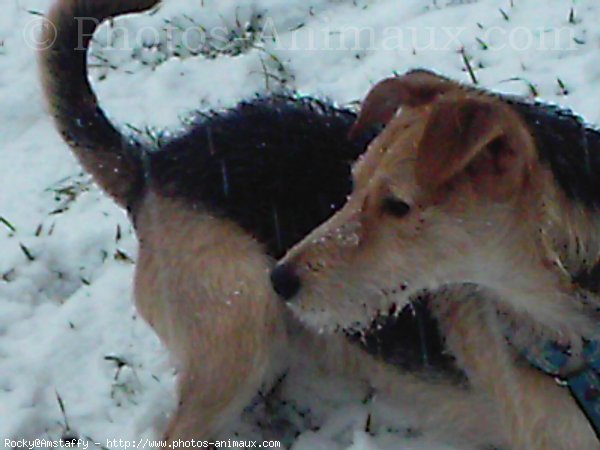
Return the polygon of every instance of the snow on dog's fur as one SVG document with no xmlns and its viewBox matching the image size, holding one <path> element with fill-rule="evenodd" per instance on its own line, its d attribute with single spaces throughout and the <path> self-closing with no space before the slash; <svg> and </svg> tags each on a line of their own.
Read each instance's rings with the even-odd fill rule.
<svg viewBox="0 0 600 450">
<path fill-rule="evenodd" d="M 470 89 L 426 71 L 414 71 L 398 78 L 387 79 L 374 87 L 365 100 L 361 114 L 352 134 L 357 135 L 366 124 L 380 121 L 388 124 L 353 168 L 354 190 L 343 208 L 291 250 L 271 275 L 276 290 L 306 322 L 320 329 L 359 329 L 382 312 L 402 309 L 417 292 L 467 285 L 477 292 L 462 303 L 458 297 L 433 296 L 430 304 L 444 328 L 449 347 L 472 383 L 491 395 L 498 405 L 512 449 L 599 449 L 600 444 L 583 414 L 565 389 L 543 374 L 523 365 L 506 344 L 496 312 L 501 311 L 517 323 L 519 332 L 534 339 L 552 339 L 570 344 L 576 352 L 582 338 L 592 336 L 597 328 L 596 297 L 575 281 L 586 279 L 600 258 L 598 227 L 600 196 L 600 134 L 569 113 L 547 106 Z"/>
<path fill-rule="evenodd" d="M 155 0 L 64 0 L 56 2 L 48 17 L 58 34 L 45 36 L 54 44 L 40 53 L 41 73 L 49 109 L 61 134 L 84 167 L 107 193 L 130 213 L 140 244 L 135 283 L 136 306 L 167 346 L 179 368 L 178 392 L 180 401 L 164 435 L 166 440 L 215 439 L 275 374 L 289 366 L 286 357 L 294 348 L 303 355 L 302 366 L 313 362 L 327 371 L 349 374 L 366 381 L 387 396 L 412 405 L 415 420 L 429 430 L 461 436 L 474 443 L 501 441 L 494 428 L 494 411 L 486 406 L 485 398 L 451 381 L 441 379 L 433 384 L 413 374 L 390 369 L 340 338 L 317 336 L 290 319 L 272 291 L 267 275 L 275 260 L 341 205 L 350 188 L 350 163 L 364 150 L 364 143 L 350 144 L 345 138 L 355 118 L 353 113 L 316 100 L 274 96 L 241 103 L 237 108 L 201 118 L 185 133 L 156 147 L 118 131 L 99 106 L 87 78 L 86 50 L 94 30 L 104 20 L 122 14 L 145 11 L 159 3 Z M 448 411 L 463 411 L 453 422 L 447 422 Z"/>
</svg>

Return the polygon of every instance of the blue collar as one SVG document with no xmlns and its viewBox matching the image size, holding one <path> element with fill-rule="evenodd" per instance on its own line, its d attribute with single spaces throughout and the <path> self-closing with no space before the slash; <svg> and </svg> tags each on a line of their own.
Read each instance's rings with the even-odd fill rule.
<svg viewBox="0 0 600 450">
<path fill-rule="evenodd" d="M 535 367 L 543 372 L 556 378 L 560 385 L 567 387 L 590 423 L 600 440 L 600 340 L 584 340 L 582 353 L 576 357 L 579 369 L 572 370 L 574 356 L 570 349 L 552 342 L 547 342 L 540 346 L 526 349 L 518 348 L 519 352 Z"/>
</svg>

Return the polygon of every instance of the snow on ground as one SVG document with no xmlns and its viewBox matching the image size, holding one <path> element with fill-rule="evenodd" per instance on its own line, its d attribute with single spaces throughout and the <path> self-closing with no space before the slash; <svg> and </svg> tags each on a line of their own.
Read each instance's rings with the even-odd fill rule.
<svg viewBox="0 0 600 450">
<path fill-rule="evenodd" d="M 94 84 L 103 105 L 116 121 L 140 128 L 177 128 L 189 110 L 227 107 L 255 93 L 280 88 L 283 81 L 298 91 L 346 103 L 358 100 L 379 78 L 415 67 L 427 67 L 466 82 L 473 81 L 465 68 L 468 61 L 480 85 L 500 91 L 536 96 L 572 107 L 591 122 L 600 122 L 596 90 L 600 87 L 600 6 L 596 0 L 482 0 L 478 1 L 442 0 L 217 0 L 165 0 L 162 8 L 152 16 L 131 17 L 116 23 L 133 31 L 147 27 L 135 50 L 108 51 L 107 46 L 122 47 L 124 37 L 99 33 L 94 51 Z M 174 374 L 168 358 L 150 329 L 136 316 L 130 293 L 136 242 L 126 216 L 90 183 L 53 129 L 42 104 L 32 45 L 42 12 L 47 10 L 51 0 L 4 0 L 0 17 L 0 443 L 6 438 L 59 438 L 67 426 L 92 439 L 154 437 L 173 404 Z M 373 450 L 394 449 L 449 449 L 445 445 L 380 428 L 372 436 L 362 431 L 370 408 L 347 394 L 348 389 L 331 385 L 324 389 L 321 380 L 304 380 L 296 402 L 319 411 L 294 443 L 294 450 L 321 449 Z M 248 20 L 265 33 L 246 32 L 247 39 L 225 49 L 214 36 L 202 52 L 177 50 L 175 43 L 185 41 L 193 48 L 200 37 L 173 33 L 170 56 L 152 46 L 166 40 L 165 25 L 223 27 L 238 34 Z M 395 413 L 401 423 L 402 409 L 411 405 L 398 405 Z"/>
</svg>

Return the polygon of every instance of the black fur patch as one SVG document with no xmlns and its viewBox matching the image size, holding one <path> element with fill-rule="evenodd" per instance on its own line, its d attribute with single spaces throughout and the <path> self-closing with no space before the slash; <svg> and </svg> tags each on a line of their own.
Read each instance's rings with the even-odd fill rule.
<svg viewBox="0 0 600 450">
<path fill-rule="evenodd" d="M 530 103 L 510 97 L 503 98 L 522 116 L 533 135 L 541 161 L 548 164 L 558 184 L 571 200 L 579 202 L 587 207 L 596 209 L 600 208 L 600 142 L 600 131 L 588 125 L 579 117 L 570 111 L 551 105 L 536 102 Z"/>
<path fill-rule="evenodd" d="M 317 100 L 278 96 L 242 103 L 234 109 L 199 118 L 188 133 L 173 140 L 151 155 L 151 184 L 165 195 L 184 199 L 192 206 L 206 209 L 236 222 L 266 246 L 268 253 L 277 258 L 342 206 L 351 189 L 350 165 L 366 148 L 369 136 L 357 143 L 347 140 L 347 134 L 356 117 L 350 110 L 338 109 Z"/>
<path fill-rule="evenodd" d="M 426 298 L 421 298 L 412 302 L 396 315 L 378 316 L 366 331 L 349 333 L 350 340 L 357 343 L 369 353 L 389 363 L 409 371 L 441 373 L 458 383 L 466 383 L 466 376 L 458 367 L 453 356 L 447 351 L 444 338 L 441 334 L 438 322 L 429 309 Z"/>
</svg>

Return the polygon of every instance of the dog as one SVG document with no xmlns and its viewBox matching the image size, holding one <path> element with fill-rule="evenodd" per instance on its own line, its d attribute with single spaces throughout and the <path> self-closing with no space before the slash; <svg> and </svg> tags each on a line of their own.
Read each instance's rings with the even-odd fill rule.
<svg viewBox="0 0 600 450">
<path fill-rule="evenodd" d="M 352 144 L 345 139 L 357 115 L 318 100 L 285 95 L 263 97 L 240 103 L 236 108 L 199 117 L 187 131 L 156 146 L 143 136 L 127 135 L 114 126 L 100 106 L 87 77 L 86 51 L 94 31 L 102 21 L 124 14 L 144 12 L 158 5 L 158 0 L 58 0 L 47 17 L 55 27 L 46 29 L 45 42 L 55 42 L 40 53 L 40 73 L 48 108 L 59 132 L 87 172 L 114 201 L 128 211 L 140 243 L 133 290 L 137 309 L 165 344 L 178 368 L 178 404 L 163 436 L 166 441 L 217 438 L 260 390 L 284 370 L 292 370 L 286 355 L 296 349 L 304 355 L 303 365 L 313 361 L 321 370 L 353 376 L 386 397 L 410 404 L 416 422 L 433 431 L 483 443 L 495 434 L 495 415 L 489 411 L 487 399 L 454 380 L 438 378 L 437 383 L 423 382 L 418 372 L 430 364 L 412 363 L 410 370 L 396 370 L 373 358 L 342 336 L 336 339 L 309 331 L 289 315 L 271 288 L 268 276 L 276 260 L 342 205 L 351 188 L 350 165 L 366 148 L 369 137 Z M 437 333 L 437 324 L 428 321 L 414 333 L 412 312 L 399 316 L 407 347 L 417 342 L 423 329 Z M 447 423 L 447 410 L 461 410 L 465 413 L 453 423 Z M 420 357 L 410 347 L 401 355 L 404 362 Z M 372 340 L 362 346 L 375 352 L 379 344 Z M 443 342 L 427 347 L 433 352 L 442 352 Z M 439 397 L 447 399 L 440 407 Z"/>
<path fill-rule="evenodd" d="M 419 292 L 463 290 L 455 295 L 431 295 L 428 305 L 439 322 L 448 347 L 474 389 L 486 392 L 501 412 L 498 426 L 504 430 L 510 449 L 600 449 L 600 443 L 584 413 L 565 388 L 526 360 L 528 351 L 546 341 L 562 345 L 575 367 L 564 368 L 566 378 L 585 369 L 583 342 L 593 341 L 598 329 L 598 288 L 600 179 L 596 174 L 600 164 L 600 133 L 569 112 L 551 106 L 468 87 L 426 70 L 416 70 L 381 81 L 370 90 L 351 134 L 357 137 L 368 124 L 381 122 L 387 126 L 353 167 L 354 189 L 343 208 L 288 252 L 271 274 L 273 287 L 303 321 L 319 329 L 361 329 L 383 313 L 400 310 Z"/>
</svg>

